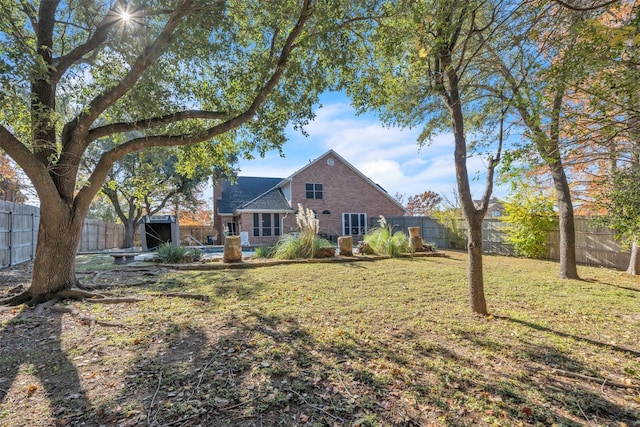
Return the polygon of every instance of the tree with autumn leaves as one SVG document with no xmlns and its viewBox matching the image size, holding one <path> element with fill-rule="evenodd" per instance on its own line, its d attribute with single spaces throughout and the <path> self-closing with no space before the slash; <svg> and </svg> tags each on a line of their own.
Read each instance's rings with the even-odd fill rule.
<svg viewBox="0 0 640 427">
<path fill-rule="evenodd" d="M 428 190 L 422 193 L 411 196 L 408 199 L 405 207 L 407 216 L 427 216 L 436 209 L 443 199 L 438 193 Z"/>
<path fill-rule="evenodd" d="M 14 165 L 6 155 L 2 154 L 0 157 L 0 200 L 2 200 L 17 203 L 22 203 L 26 202 L 26 197 L 23 192 L 23 185 L 15 169 Z"/>
</svg>

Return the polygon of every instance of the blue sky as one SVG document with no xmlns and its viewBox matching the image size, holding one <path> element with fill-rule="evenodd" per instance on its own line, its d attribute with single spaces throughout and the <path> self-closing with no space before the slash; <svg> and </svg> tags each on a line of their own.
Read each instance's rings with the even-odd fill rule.
<svg viewBox="0 0 640 427">
<path fill-rule="evenodd" d="M 346 97 L 340 94 L 332 93 L 321 97 L 322 107 L 317 109 L 315 120 L 306 127 L 307 137 L 292 130 L 288 133 L 289 141 L 283 146 L 284 158 L 280 157 L 277 152 L 270 152 L 263 158 L 257 157 L 253 160 L 240 162 L 239 176 L 286 177 L 331 149 L 335 151 L 355 167 L 392 195 L 399 193 L 411 196 L 430 189 L 451 199 L 456 186 L 453 153 L 453 136 L 449 134 L 438 135 L 431 145 L 420 148 L 416 141 L 421 129 L 384 128 L 375 115 L 370 114 L 357 116 Z M 467 165 L 471 182 L 474 199 L 480 199 L 484 190 L 484 174 L 487 165 L 479 156 L 467 160 Z M 506 188 L 496 187 L 493 194 L 503 199 L 507 193 Z"/>
</svg>

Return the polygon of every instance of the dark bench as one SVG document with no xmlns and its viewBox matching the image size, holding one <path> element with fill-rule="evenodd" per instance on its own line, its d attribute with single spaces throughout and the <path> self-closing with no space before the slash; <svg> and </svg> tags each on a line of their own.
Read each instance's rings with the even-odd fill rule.
<svg viewBox="0 0 640 427">
<path fill-rule="evenodd" d="M 135 253 L 114 253 L 109 255 L 114 258 L 114 263 L 117 264 L 126 264 L 131 263 L 135 261 Z"/>
</svg>

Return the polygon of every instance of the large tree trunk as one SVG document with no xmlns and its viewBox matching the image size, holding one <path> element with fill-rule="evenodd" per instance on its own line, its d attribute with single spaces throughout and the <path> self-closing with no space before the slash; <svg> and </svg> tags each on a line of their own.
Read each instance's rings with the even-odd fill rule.
<svg viewBox="0 0 640 427">
<path fill-rule="evenodd" d="M 561 162 L 551 162 L 549 165 L 555 188 L 559 219 L 560 245 L 559 249 L 560 261 L 560 277 L 568 279 L 579 279 L 577 271 L 575 240 L 575 228 L 574 213 L 568 181 Z"/>
<path fill-rule="evenodd" d="M 637 240 L 634 240 L 632 245 L 630 261 L 626 272 L 631 275 L 640 275 L 640 247 L 638 244 Z"/>
<path fill-rule="evenodd" d="M 38 240 L 32 275 L 32 282 L 28 292 L 29 296 L 37 303 L 39 299 L 46 300 L 48 294 L 52 294 L 72 287 L 78 284 L 75 273 L 75 256 L 77 252 L 85 216 L 75 216 L 71 210 L 63 210 L 58 213 L 54 210 L 47 210 L 47 206 L 43 204 L 38 233 Z"/>
<path fill-rule="evenodd" d="M 483 276 L 483 267 L 482 224 L 484 215 L 476 214 L 471 218 L 467 218 L 467 223 L 468 229 L 467 233 L 468 237 L 467 249 L 468 257 L 468 284 L 470 300 L 469 301 L 472 311 L 479 314 L 487 315 L 488 313 L 484 291 Z"/>
<path fill-rule="evenodd" d="M 133 247 L 134 237 L 135 237 L 136 225 L 135 221 L 132 219 L 128 219 L 125 223 L 125 233 L 124 237 L 123 248 L 129 248 Z"/>
</svg>

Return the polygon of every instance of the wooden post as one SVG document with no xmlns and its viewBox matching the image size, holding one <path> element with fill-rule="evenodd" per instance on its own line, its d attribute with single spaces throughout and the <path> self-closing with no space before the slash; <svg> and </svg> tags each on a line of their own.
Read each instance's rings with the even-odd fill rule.
<svg viewBox="0 0 640 427">
<path fill-rule="evenodd" d="M 422 239 L 420 235 L 420 227 L 408 227 L 410 239 L 410 247 L 416 252 L 425 252 Z"/>
<path fill-rule="evenodd" d="M 240 236 L 226 236 L 224 241 L 223 262 L 227 263 L 234 262 L 238 262 L 242 261 L 242 250 Z"/>
<path fill-rule="evenodd" d="M 353 256 L 353 237 L 351 236 L 340 236 L 338 238 L 339 254 L 342 256 Z"/>
</svg>

